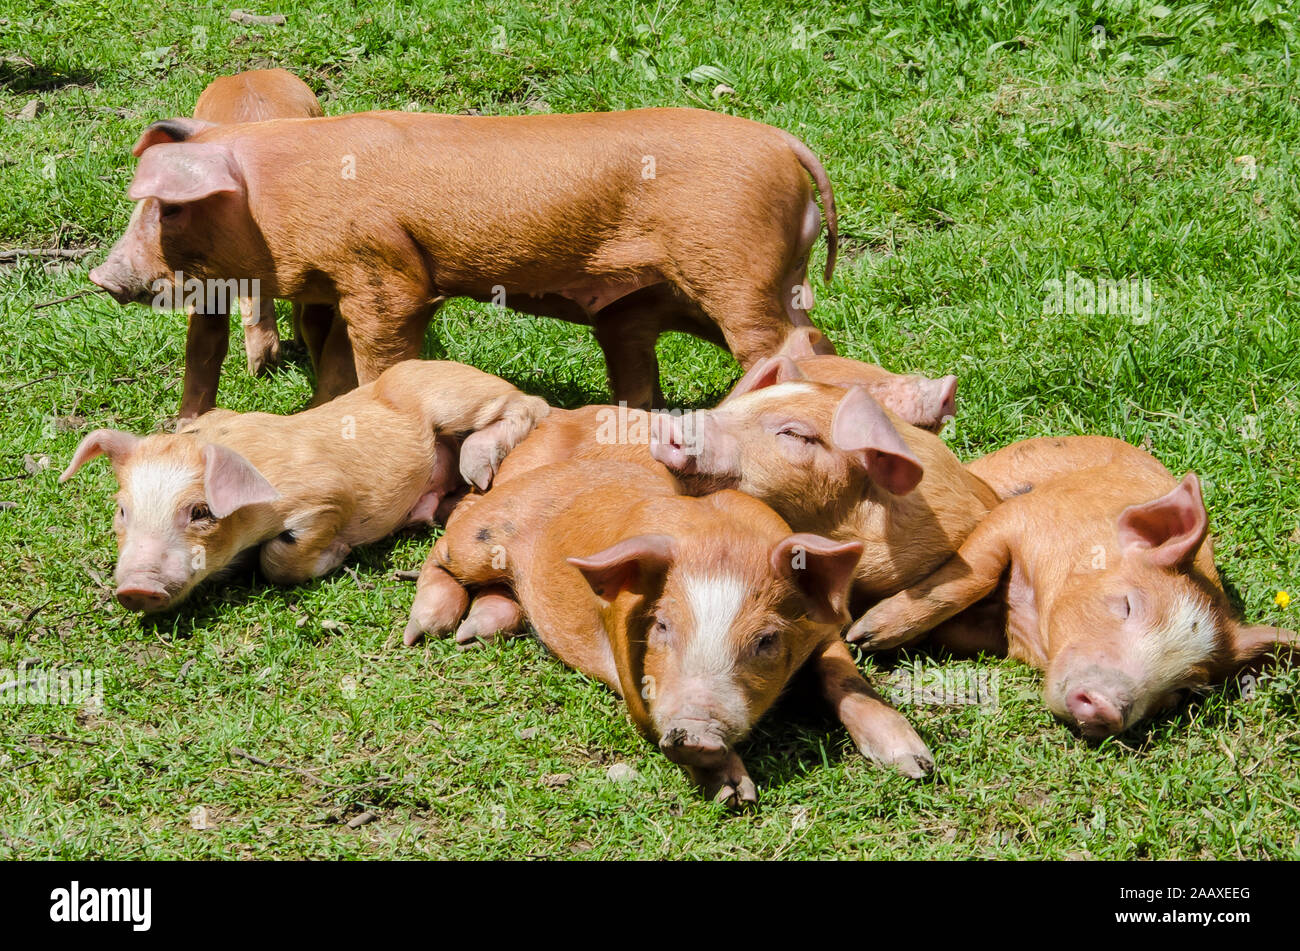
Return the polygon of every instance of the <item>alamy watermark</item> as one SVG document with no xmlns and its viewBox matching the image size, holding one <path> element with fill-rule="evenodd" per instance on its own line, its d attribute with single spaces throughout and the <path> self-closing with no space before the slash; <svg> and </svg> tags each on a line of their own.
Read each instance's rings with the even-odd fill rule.
<svg viewBox="0 0 1300 951">
<path fill-rule="evenodd" d="M 916 667 L 892 671 L 878 681 L 883 693 L 895 704 L 950 706 L 977 706 L 985 710 L 996 710 L 999 705 L 999 672 L 995 670 L 981 670 L 970 668 L 932 667 Z"/>
<path fill-rule="evenodd" d="M 45 705 L 80 705 L 88 701 L 103 705 L 103 671 L 91 669 L 64 669 L 47 671 L 20 668 L 16 670 L 0 668 L 0 705 L 36 704 Z"/>
<path fill-rule="evenodd" d="M 1128 316 L 1134 324 L 1145 324 L 1151 320 L 1153 296 L 1151 278 L 1112 279 L 1103 277 L 1094 279 L 1082 276 L 1072 271 L 1067 271 L 1065 280 L 1049 279 L 1044 286 L 1043 314 L 1108 315 Z"/>
<path fill-rule="evenodd" d="M 648 411 L 631 407 L 623 400 L 616 406 L 602 407 L 597 413 L 596 441 L 603 445 L 619 444 L 644 445 L 650 444 L 652 436 L 660 436 L 668 418 L 677 421 L 673 429 L 687 455 L 698 455 L 700 450 L 698 427 L 698 414 L 678 409 Z"/>
<path fill-rule="evenodd" d="M 153 282 L 151 306 L 156 309 L 175 310 L 187 310 L 200 314 L 227 314 L 237 307 L 248 313 L 257 314 L 261 298 L 260 279 L 201 279 L 186 276 L 178 270 L 169 278 L 161 278 Z M 241 306 L 241 300 L 248 303 Z"/>
</svg>

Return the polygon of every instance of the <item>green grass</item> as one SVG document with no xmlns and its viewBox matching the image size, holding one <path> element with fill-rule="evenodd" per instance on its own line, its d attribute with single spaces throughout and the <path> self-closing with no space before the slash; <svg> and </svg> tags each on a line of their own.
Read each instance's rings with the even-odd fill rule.
<svg viewBox="0 0 1300 951">
<path fill-rule="evenodd" d="M 279 64 L 303 76 L 333 113 L 378 107 L 501 113 L 698 104 L 777 124 L 801 136 L 822 158 L 835 185 L 847 248 L 813 315 L 844 352 L 902 370 L 961 376 L 960 415 L 948 441 L 965 459 L 1033 434 L 1102 433 L 1147 446 L 1172 469 L 1202 474 L 1225 579 L 1251 622 L 1297 625 L 1272 599 L 1300 576 L 1297 470 L 1300 388 L 1297 143 L 1297 19 L 1280 0 L 1185 4 L 931 0 L 662 2 L 274 3 L 258 10 L 288 14 L 284 28 L 231 25 L 224 6 L 114 0 L 0 0 L 0 247 L 108 247 L 128 219 L 129 145 L 151 119 L 189 112 L 200 89 L 217 74 Z M 759 727 L 745 754 L 763 801 L 758 814 L 733 817 L 701 799 L 678 770 L 636 735 L 615 697 L 523 640 L 463 654 L 444 642 L 409 651 L 396 644 L 414 589 L 391 572 L 420 564 L 430 539 L 414 533 L 358 553 L 340 573 L 294 589 L 272 589 L 250 577 L 200 593 L 179 613 L 144 622 L 112 603 L 111 471 L 99 464 L 63 488 L 55 480 L 85 429 L 103 425 L 151 431 L 179 404 L 182 321 L 94 296 L 33 312 L 33 304 L 81 290 L 100 251 L 81 263 L 0 265 L 0 500 L 17 504 L 0 515 L 0 669 L 36 657 L 43 668 L 92 667 L 105 672 L 103 708 L 0 705 L 0 857 L 171 857 L 1300 857 L 1298 672 L 1283 669 L 1244 693 L 1231 683 L 1134 736 L 1091 747 L 1050 718 L 1033 671 L 991 659 L 964 665 L 1000 676 L 997 710 L 902 705 L 937 756 L 941 779 L 917 784 L 868 766 L 831 719 L 792 700 Z M 456 302 L 435 318 L 428 353 L 468 361 L 569 406 L 604 399 L 603 365 L 587 330 Z M 1044 314 L 1045 283 L 1068 276 L 1150 280 L 1155 300 L 1149 322 L 1112 314 Z M 668 399 L 698 406 L 716 398 L 739 373 L 726 355 L 694 339 L 671 337 L 660 346 Z M 311 380 L 297 363 L 265 382 L 248 379 L 235 341 L 221 389 L 223 406 L 289 412 L 305 404 Z M 638 770 L 636 782 L 610 783 L 604 769 L 617 761 Z M 46 109 L 30 122 L 15 117 L 35 97 Z M 367 809 L 379 818 L 355 830 L 345 823 Z M 316 777 L 240 758 L 233 748 Z M 191 828 L 195 808 L 206 807 L 209 829 Z M 23 456 L 51 463 L 28 477 Z M 712 99 L 720 75 L 736 92 Z"/>
</svg>

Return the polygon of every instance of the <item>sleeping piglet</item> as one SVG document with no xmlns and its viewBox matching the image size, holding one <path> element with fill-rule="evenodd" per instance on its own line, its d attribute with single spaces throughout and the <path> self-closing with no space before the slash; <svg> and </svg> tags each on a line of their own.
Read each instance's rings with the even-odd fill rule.
<svg viewBox="0 0 1300 951">
<path fill-rule="evenodd" d="M 292 585 L 337 568 L 354 546 L 376 541 L 404 525 L 430 521 L 466 481 L 486 489 L 502 457 L 550 410 L 545 402 L 475 368 L 451 362 L 411 360 L 395 365 L 373 382 L 327 404 L 290 416 L 213 410 L 176 433 L 141 437 L 117 430 L 98 429 L 84 438 L 59 481 L 68 480 L 84 463 L 104 453 L 111 459 L 119 485 L 114 526 L 118 541 L 117 598 L 127 609 L 152 612 L 176 606 L 198 583 L 230 566 L 241 553 L 260 547 L 260 564 L 270 581 Z"/>
<path fill-rule="evenodd" d="M 650 453 L 677 475 L 691 495 L 732 487 L 766 502 L 795 529 L 865 545 L 853 592 L 862 599 L 883 597 L 921 579 L 945 561 L 998 499 L 992 489 L 964 467 L 938 436 L 909 425 L 881 406 L 863 386 L 816 382 L 805 377 L 800 363 L 780 354 L 757 365 L 716 409 L 663 417 L 650 434 Z"/>
<path fill-rule="evenodd" d="M 889 649 L 917 641 L 931 632 L 935 641 L 956 650 L 1006 653 L 1045 672 L 1044 699 L 1052 712 L 1093 738 L 1115 735 L 1173 704 L 1186 689 L 1222 680 L 1280 643 L 1295 643 L 1295 633 L 1276 628 L 1244 625 L 1234 617 L 1213 562 L 1208 517 L 1195 473 L 1177 480 L 1150 455 L 1117 439 L 1086 437 L 1024 440 L 976 461 L 969 467 L 1006 496 L 937 572 L 870 609 L 847 636 L 869 648 Z"/>
<path fill-rule="evenodd" d="M 861 386 L 881 405 L 909 424 L 936 433 L 956 414 L 957 376 L 950 374 L 937 379 L 918 374 L 896 374 L 877 365 L 837 355 L 829 342 L 817 327 L 795 327 L 773 356 L 784 356 L 793 360 L 803 379 L 843 386 Z M 753 389 L 753 380 L 766 372 L 762 365 L 756 364 L 741 379 L 720 405 Z"/>
<path fill-rule="evenodd" d="M 638 729 L 716 798 L 734 806 L 755 802 L 757 791 L 735 749 L 799 670 L 809 666 L 863 755 L 917 778 L 931 771 L 933 757 L 905 719 L 877 697 L 863 679 L 838 632 L 847 618 L 847 595 L 861 546 L 793 532 L 769 507 L 741 493 L 729 491 L 698 499 L 678 495 L 675 480 L 666 473 L 632 463 L 577 461 L 544 466 L 504 483 L 455 512 L 424 566 L 406 635 L 408 645 L 424 634 L 449 634 L 483 608 L 465 588 L 510 584 L 544 644 L 560 659 L 620 693 Z"/>
</svg>

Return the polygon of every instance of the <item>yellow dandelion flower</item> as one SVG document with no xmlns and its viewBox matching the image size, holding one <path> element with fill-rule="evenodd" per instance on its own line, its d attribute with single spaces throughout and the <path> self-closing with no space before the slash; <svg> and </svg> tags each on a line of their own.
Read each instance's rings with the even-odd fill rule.
<svg viewBox="0 0 1300 951">
<path fill-rule="evenodd" d="M 1276 594 L 1274 600 L 1276 605 L 1281 608 L 1287 608 L 1290 602 L 1290 598 L 1289 593 L 1283 590 L 1276 591 Z"/>
</svg>

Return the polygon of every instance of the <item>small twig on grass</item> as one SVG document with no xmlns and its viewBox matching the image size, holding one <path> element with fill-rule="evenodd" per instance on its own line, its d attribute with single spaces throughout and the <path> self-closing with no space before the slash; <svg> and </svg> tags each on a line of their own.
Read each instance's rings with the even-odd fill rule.
<svg viewBox="0 0 1300 951">
<path fill-rule="evenodd" d="M 294 772 L 318 785 L 335 788 L 347 788 L 341 785 L 327 781 L 310 771 L 300 767 L 275 763 L 265 760 L 237 747 L 230 747 L 230 753 L 258 765 Z"/>
<path fill-rule="evenodd" d="M 46 734 L 27 734 L 27 740 L 35 737 L 49 741 L 70 743 L 93 747 L 99 745 L 95 741 L 83 739 L 55 733 L 48 733 Z"/>
<path fill-rule="evenodd" d="M 33 305 L 32 310 L 34 311 L 81 298 L 97 294 L 108 293 L 99 287 L 94 289 L 84 290 L 73 294 Z"/>
<path fill-rule="evenodd" d="M 67 371 L 53 373 L 9 387 L 0 392 L 0 395 L 4 395 L 21 390 L 30 386 L 56 378 L 65 374 Z"/>
<path fill-rule="evenodd" d="M 401 581 L 417 581 L 421 572 L 417 570 L 403 570 L 399 569 L 394 572 L 395 579 Z"/>
<path fill-rule="evenodd" d="M 229 18 L 231 22 L 247 25 L 285 25 L 286 17 L 280 14 L 264 15 L 253 14 L 240 9 L 232 11 Z"/>
<path fill-rule="evenodd" d="M 96 249 L 73 249 L 47 248 L 45 249 L 16 249 L 0 250 L 0 263 L 15 263 L 19 258 L 28 257 L 42 259 L 48 259 L 79 260 L 95 252 Z"/>
</svg>

